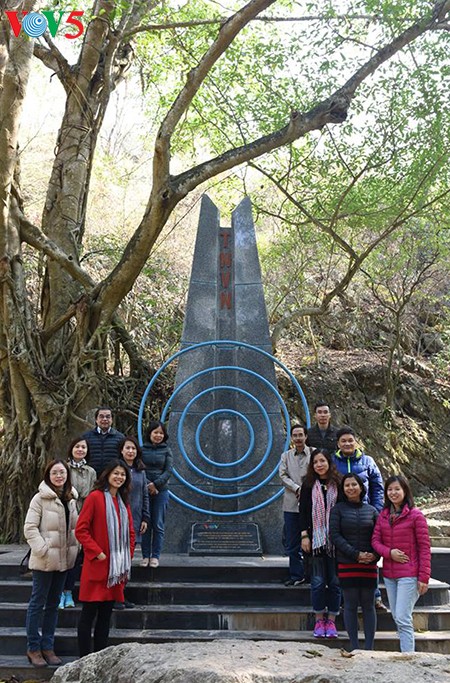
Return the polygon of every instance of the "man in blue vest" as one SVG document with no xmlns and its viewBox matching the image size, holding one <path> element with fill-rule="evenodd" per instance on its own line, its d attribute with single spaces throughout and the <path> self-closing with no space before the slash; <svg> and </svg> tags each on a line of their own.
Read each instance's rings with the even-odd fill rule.
<svg viewBox="0 0 450 683">
<path fill-rule="evenodd" d="M 94 468 L 98 476 L 102 471 L 110 460 L 119 457 L 118 447 L 120 443 L 124 438 L 123 434 L 112 427 L 113 415 L 110 406 L 100 406 L 95 413 L 96 428 L 83 434 L 81 438 L 87 441 L 89 448 L 89 465 Z"/>
</svg>

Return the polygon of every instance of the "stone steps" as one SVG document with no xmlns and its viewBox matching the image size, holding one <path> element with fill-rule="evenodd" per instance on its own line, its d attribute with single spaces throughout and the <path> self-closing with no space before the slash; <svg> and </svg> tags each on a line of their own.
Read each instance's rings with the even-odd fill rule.
<svg viewBox="0 0 450 683">
<path fill-rule="evenodd" d="M 287 606 L 209 605 L 136 605 L 136 608 L 113 612 L 111 624 L 112 628 L 123 629 L 127 628 L 137 630 L 183 629 L 230 630 L 274 631 L 313 630 L 314 618 L 310 606 Z M 423 631 L 450 630 L 450 605 L 416 607 L 414 614 L 415 629 Z M 0 603 L 0 627 L 22 628 L 25 623 L 27 603 L 12 603 Z M 77 607 L 59 611 L 58 628 L 76 628 L 81 608 L 78 604 Z M 377 630 L 382 631 L 391 631 L 396 628 L 389 612 L 378 612 L 377 617 Z M 343 620 L 341 615 L 337 621 L 338 627 L 344 630 Z M 0 641 L 0 655 L 2 652 L 2 645 Z"/>
<path fill-rule="evenodd" d="M 110 646 L 133 642 L 144 643 L 154 643 L 188 641 L 203 641 L 239 639 L 260 641 L 262 640 L 319 643 L 332 647 L 342 647 L 348 644 L 347 634 L 340 630 L 338 638 L 332 639 L 318 639 L 313 637 L 311 631 L 248 630 L 186 629 L 153 629 L 142 630 L 126 628 L 127 629 L 112 629 L 110 633 Z M 450 631 L 416 633 L 416 651 L 450 653 Z M 8 656 L 18 656 L 25 660 L 26 640 L 24 629 L 9 628 L 1 627 L 0 632 L 0 641 L 4 649 L 8 648 Z M 58 628 L 55 643 L 55 649 L 60 656 L 73 658 L 76 651 L 76 632 L 72 629 L 64 629 Z M 376 650 L 399 651 L 396 631 L 377 631 L 375 638 L 375 646 Z M 360 633 L 361 643 L 364 636 Z"/>
<path fill-rule="evenodd" d="M 136 581 L 131 580 L 126 589 L 127 598 L 133 602 L 144 605 L 165 604 L 193 605 L 198 604 L 219 604 L 257 606 L 261 604 L 279 606 L 310 606 L 310 586 L 306 584 L 296 587 L 286 587 L 279 583 L 235 583 L 231 581 L 217 583 L 207 582 Z M 0 580 L 0 602 L 27 602 L 31 594 L 31 579 L 14 579 Z M 448 604 L 448 585 L 432 579 L 429 591 L 419 599 L 417 606 L 435 606 Z M 77 589 L 74 594 L 77 598 Z"/>
<path fill-rule="evenodd" d="M 110 645 L 126 642 L 159 642 L 226 640 L 230 638 L 314 643 L 321 642 L 333 647 L 344 647 L 348 642 L 341 615 L 337 622 L 340 637 L 335 640 L 313 639 L 312 632 L 314 618 L 311 607 L 309 585 L 286 588 L 281 581 L 287 577 L 287 559 L 283 557 L 253 558 L 203 558 L 175 555 L 164 556 L 157 571 L 139 567 L 139 559 L 134 560 L 131 580 L 126 589 L 127 598 L 137 604 L 132 610 L 113 611 Z M 31 589 L 31 578 L 18 576 L 18 566 L 24 553 L 24 547 L 17 547 L 15 552 L 3 552 L 0 545 L 0 676 L 22 675 L 37 680 L 50 680 L 49 669 L 38 672 L 26 661 L 25 616 Z M 428 593 L 421 598 L 414 612 L 417 651 L 450 653 L 450 610 L 448 584 L 432 579 Z M 69 662 L 77 653 L 76 626 L 80 609 L 60 610 L 55 649 Z M 398 642 L 390 613 L 379 613 L 375 648 L 398 651 Z M 450 554 L 439 550 L 439 578 L 447 577 Z"/>
</svg>

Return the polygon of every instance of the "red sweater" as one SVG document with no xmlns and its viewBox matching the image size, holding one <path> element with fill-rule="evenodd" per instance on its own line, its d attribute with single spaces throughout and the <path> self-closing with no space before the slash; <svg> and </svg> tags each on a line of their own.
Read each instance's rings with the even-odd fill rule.
<svg viewBox="0 0 450 683">
<path fill-rule="evenodd" d="M 431 558 L 430 541 L 426 519 L 421 511 L 417 508 L 410 508 L 406 504 L 400 515 L 394 519 L 393 525 L 390 521 L 390 509 L 384 508 L 381 512 L 376 523 L 372 538 L 372 545 L 375 551 L 383 557 L 383 575 L 388 578 L 395 579 L 406 577 L 417 577 L 420 582 L 428 584 L 431 573 Z M 400 563 L 391 559 L 391 549 L 400 549 L 409 556 L 409 563 Z"/>
<path fill-rule="evenodd" d="M 78 519 L 75 534 L 78 540 L 82 544 L 84 552 L 84 559 L 80 583 L 79 600 L 87 602 L 113 600 L 123 602 L 123 583 L 107 588 L 107 581 L 109 570 L 109 543 L 106 519 L 106 503 L 103 491 L 95 490 L 90 493 L 86 499 Z M 131 557 L 134 553 L 135 537 L 133 522 L 130 508 L 127 504 L 130 533 L 130 541 Z M 95 559 L 101 552 L 106 554 L 106 560 Z M 118 512 L 118 502 L 114 499 L 115 507 Z"/>
</svg>

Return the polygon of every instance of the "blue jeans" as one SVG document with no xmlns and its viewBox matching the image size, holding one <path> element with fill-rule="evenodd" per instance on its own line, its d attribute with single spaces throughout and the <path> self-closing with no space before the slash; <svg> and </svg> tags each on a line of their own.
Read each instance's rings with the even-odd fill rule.
<svg viewBox="0 0 450 683">
<path fill-rule="evenodd" d="M 300 518 L 300 514 L 295 512 L 288 512 L 284 511 L 285 537 L 286 551 L 289 557 L 289 564 L 290 578 L 295 581 L 304 579 L 304 571 L 303 560 L 301 550 L 301 539 Z"/>
<path fill-rule="evenodd" d="M 144 558 L 154 558 L 159 559 L 161 553 L 164 536 L 165 518 L 169 497 L 169 490 L 162 490 L 156 495 L 150 495 L 150 521 L 146 533 L 142 535 L 142 554 Z"/>
<path fill-rule="evenodd" d="M 27 649 L 32 652 L 54 649 L 54 637 L 58 615 L 58 607 L 61 593 L 63 589 L 67 572 L 32 570 L 33 579 L 32 592 L 26 616 Z"/>
<path fill-rule="evenodd" d="M 400 648 L 401 652 L 414 652 L 414 633 L 412 613 L 419 596 L 417 583 L 418 583 L 417 577 L 404 577 L 397 579 L 389 579 L 385 577 L 384 582 L 388 596 L 389 604 L 393 618 L 396 624 L 400 641 Z"/>
<path fill-rule="evenodd" d="M 335 558 L 327 555 L 321 556 L 312 556 L 311 592 L 313 611 L 316 613 L 328 612 L 328 614 L 335 615 L 339 613 L 341 598 L 341 592 L 336 571 L 336 563 Z"/>
</svg>

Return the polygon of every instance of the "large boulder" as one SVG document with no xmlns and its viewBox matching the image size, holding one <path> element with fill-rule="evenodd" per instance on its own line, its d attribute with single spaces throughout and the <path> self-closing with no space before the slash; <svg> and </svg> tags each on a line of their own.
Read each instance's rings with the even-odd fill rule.
<svg viewBox="0 0 450 683">
<path fill-rule="evenodd" d="M 51 683 L 346 683 L 354 682 L 365 683 L 415 683 L 443 683 L 450 681 L 450 657 L 445 655 L 419 653 L 409 654 L 358 651 L 351 656 L 319 644 L 301 644 L 290 642 L 258 641 L 243 641 L 230 639 L 207 642 L 190 642 L 158 644 L 126 644 L 106 649 L 58 669 L 51 679 Z"/>
</svg>

